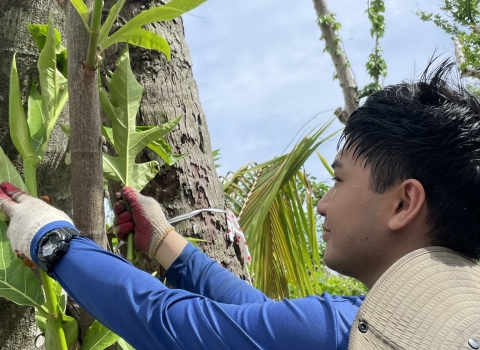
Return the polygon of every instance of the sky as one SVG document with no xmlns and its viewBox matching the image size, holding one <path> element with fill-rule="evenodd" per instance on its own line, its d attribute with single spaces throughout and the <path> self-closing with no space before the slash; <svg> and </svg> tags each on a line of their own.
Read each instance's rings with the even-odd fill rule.
<svg viewBox="0 0 480 350">
<path fill-rule="evenodd" d="M 235 171 L 248 162 L 263 162 L 283 154 L 298 131 L 308 122 L 307 132 L 333 118 L 333 110 L 343 106 L 343 97 L 338 81 L 333 80 L 334 67 L 329 54 L 323 52 L 324 43 L 318 39 L 321 35 L 312 0 L 209 0 L 189 14 L 183 16 L 187 43 L 192 57 L 194 75 L 199 89 L 201 103 L 206 116 L 213 149 L 221 149 L 219 175 L 224 175 L 229 171 Z M 446 57 L 453 56 L 453 45 L 450 38 L 432 23 L 424 23 L 414 13 L 419 9 L 429 12 L 438 12 L 439 1 L 387 0 L 386 5 L 386 32 L 380 43 L 384 50 L 383 56 L 388 66 L 388 74 L 382 83 L 388 85 L 418 76 L 436 50 Z M 359 88 L 371 82 L 365 70 L 365 64 L 374 45 L 374 40 L 370 35 L 370 23 L 365 13 L 367 1 L 330 0 L 327 4 L 342 25 L 340 33 Z M 315 154 L 306 164 L 306 171 L 320 180 L 326 180 L 330 177 Z M 338 137 L 325 141 L 317 150 L 332 164 L 335 155 Z M 333 132 L 341 128 L 342 124 L 336 120 L 328 129 Z"/>
</svg>

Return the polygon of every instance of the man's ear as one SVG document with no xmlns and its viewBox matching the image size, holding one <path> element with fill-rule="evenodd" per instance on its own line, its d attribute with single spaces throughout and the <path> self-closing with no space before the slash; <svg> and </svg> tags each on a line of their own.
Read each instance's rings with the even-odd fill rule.
<svg viewBox="0 0 480 350">
<path fill-rule="evenodd" d="M 406 179 L 401 185 L 397 187 L 396 193 L 395 212 L 389 221 L 389 228 L 393 231 L 399 230 L 411 223 L 416 218 L 417 218 L 425 202 L 425 191 L 422 185 L 418 180 L 412 179 Z"/>
</svg>

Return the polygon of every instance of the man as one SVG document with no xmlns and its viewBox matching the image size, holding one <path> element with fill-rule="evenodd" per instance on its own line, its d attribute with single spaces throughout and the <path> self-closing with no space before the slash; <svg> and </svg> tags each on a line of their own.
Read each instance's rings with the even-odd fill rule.
<svg viewBox="0 0 480 350">
<path fill-rule="evenodd" d="M 451 65 L 444 61 L 429 77 L 425 76 L 418 82 L 393 85 L 375 93 L 348 120 L 342 138 L 345 142 L 334 161 L 335 185 L 318 204 L 318 212 L 324 216 L 325 263 L 333 269 L 361 280 L 371 289 L 367 297 L 341 297 L 325 294 L 293 300 L 271 301 L 260 292 L 231 274 L 185 241 L 167 222 L 157 202 L 129 188 L 122 189 L 121 195 L 131 208 L 129 212 L 121 200 L 115 207 L 117 236 L 122 239 L 132 230 L 136 248 L 154 257 L 167 269 L 166 279 L 178 289 L 170 290 L 148 274 L 136 269 L 123 259 L 104 250 L 91 241 L 78 236 L 70 219 L 63 213 L 5 183 L 0 185 L 0 209 L 11 217 L 8 233 L 13 249 L 24 254 L 52 275 L 78 303 L 95 317 L 138 349 L 314 349 L 480 349 L 480 267 L 475 263 L 480 257 L 480 108 L 477 100 L 462 89 L 449 86 L 444 79 Z M 54 250 L 67 251 L 63 257 L 56 259 Z M 58 247 L 58 239 L 68 241 L 68 247 Z"/>
</svg>

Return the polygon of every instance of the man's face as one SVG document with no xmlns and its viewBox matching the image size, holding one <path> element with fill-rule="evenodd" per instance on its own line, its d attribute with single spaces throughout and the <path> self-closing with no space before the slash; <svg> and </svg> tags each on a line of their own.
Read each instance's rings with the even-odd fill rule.
<svg viewBox="0 0 480 350">
<path fill-rule="evenodd" d="M 318 212 L 325 217 L 323 226 L 325 230 L 323 238 L 326 243 L 326 248 L 324 259 L 327 266 L 343 274 L 357 278 L 366 284 L 383 262 L 382 255 L 388 251 L 387 246 L 389 237 L 388 222 L 388 209 L 389 191 L 379 194 L 372 191 L 370 187 L 370 166 L 365 167 L 362 157 L 355 161 L 352 157 L 352 153 L 339 151 L 333 164 L 336 182 L 321 200 L 317 207 Z"/>
</svg>

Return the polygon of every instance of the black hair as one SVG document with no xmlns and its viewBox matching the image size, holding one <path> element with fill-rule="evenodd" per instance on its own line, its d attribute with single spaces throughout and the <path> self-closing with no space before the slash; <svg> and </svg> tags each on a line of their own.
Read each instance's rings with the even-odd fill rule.
<svg viewBox="0 0 480 350">
<path fill-rule="evenodd" d="M 383 193 L 394 185 L 410 178 L 418 180 L 424 188 L 427 202 L 429 233 L 433 244 L 453 249 L 471 258 L 480 259 L 480 102 L 460 84 L 458 79 L 452 78 L 451 71 L 455 64 L 449 59 L 443 61 L 429 73 L 429 68 L 435 60 L 432 60 L 420 79 L 415 82 L 405 82 L 387 87 L 370 95 L 363 105 L 354 112 L 348 120 L 339 142 L 345 141 L 343 150 L 353 150 L 354 160 L 362 157 L 371 168 L 370 187 L 374 192 Z"/>
</svg>

